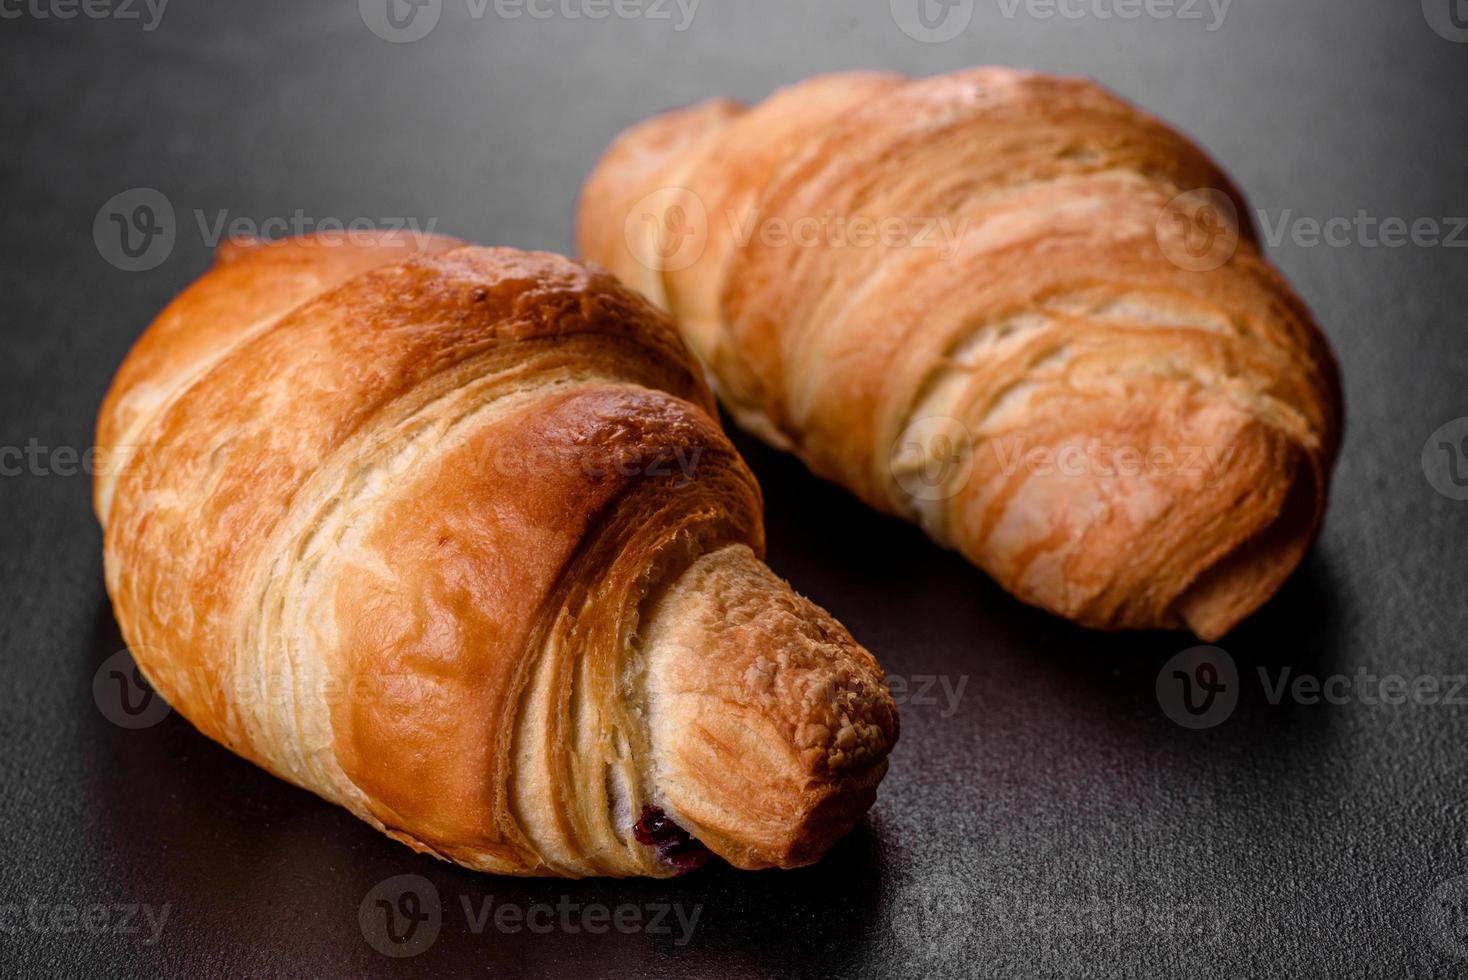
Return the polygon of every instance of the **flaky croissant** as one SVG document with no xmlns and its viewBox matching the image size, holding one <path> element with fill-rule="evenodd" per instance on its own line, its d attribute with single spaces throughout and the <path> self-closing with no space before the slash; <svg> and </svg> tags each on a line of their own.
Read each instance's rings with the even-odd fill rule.
<svg viewBox="0 0 1468 980">
<path fill-rule="evenodd" d="M 1087 80 L 984 67 L 919 81 L 877 72 L 822 76 L 782 90 L 750 109 L 722 99 L 654 118 L 625 131 L 608 150 L 582 190 L 578 247 L 672 312 L 736 421 L 881 510 L 917 521 L 939 542 L 958 549 L 1017 597 L 1090 627 L 1188 627 L 1203 638 L 1219 637 L 1270 597 L 1299 562 L 1320 527 L 1342 422 L 1337 367 L 1307 309 L 1257 249 L 1237 191 L 1197 147 L 1169 128 Z"/>
<path fill-rule="evenodd" d="M 211 269 L 162 312 L 121 367 L 99 415 L 98 450 L 123 464 L 99 468 L 94 504 L 105 529 L 106 582 L 121 629 L 146 677 L 199 730 L 274 773 L 343 806 L 399 841 L 472 868 L 511 874 L 668 876 L 697 865 L 711 852 L 744 869 L 811 863 L 871 805 L 898 728 L 894 704 L 877 663 L 830 615 L 794 593 L 764 565 L 760 491 L 713 417 L 711 394 L 667 319 L 607 274 L 556 256 L 383 234 L 364 241 L 317 238 L 226 246 Z"/>
</svg>

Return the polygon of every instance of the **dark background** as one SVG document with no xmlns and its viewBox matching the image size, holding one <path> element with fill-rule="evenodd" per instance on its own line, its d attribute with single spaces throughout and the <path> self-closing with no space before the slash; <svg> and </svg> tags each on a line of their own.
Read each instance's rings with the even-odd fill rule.
<svg viewBox="0 0 1468 980">
<path fill-rule="evenodd" d="M 367 29 L 354 1 L 171 2 L 153 31 L 134 19 L 0 18 L 0 447 L 48 446 L 42 464 L 3 478 L 0 734 L 0 974 L 36 976 L 743 976 L 899 975 L 1446 976 L 1468 968 L 1468 782 L 1463 767 L 1468 715 L 1463 705 L 1270 702 L 1255 670 L 1450 678 L 1468 669 L 1464 578 L 1468 504 L 1433 490 L 1419 458 L 1434 429 L 1468 413 L 1468 248 L 1281 243 L 1269 251 L 1316 310 L 1344 368 L 1349 427 L 1321 542 L 1277 599 L 1222 643 L 1240 671 L 1238 708 L 1217 726 L 1193 732 L 1168 719 L 1154 687 L 1166 661 L 1193 642 L 1183 634 L 1093 635 L 1017 604 L 965 563 L 745 437 L 738 440 L 766 489 L 771 565 L 845 622 L 895 676 L 965 685 L 956 705 L 907 703 L 891 771 L 868 819 L 813 869 L 747 875 L 716 867 L 677 882 L 529 881 L 482 876 L 416 856 L 338 810 L 239 761 L 173 716 L 138 731 L 110 723 L 93 694 L 94 673 L 122 644 L 108 608 L 86 474 L 65 475 L 55 447 L 87 448 L 98 401 L 130 343 L 163 304 L 206 266 L 210 249 L 196 217 L 409 218 L 479 242 L 569 251 L 575 192 L 604 144 L 623 126 L 657 110 L 721 93 L 756 100 L 775 86 L 824 69 L 882 66 L 926 74 L 990 61 L 1089 74 L 1185 128 L 1213 152 L 1267 217 L 1444 219 L 1468 213 L 1468 46 L 1440 36 L 1417 0 L 1235 0 L 1213 31 L 1211 14 L 1103 19 L 1108 0 L 1086 0 L 1075 18 L 981 0 L 956 39 L 925 44 L 901 32 L 885 0 L 703 0 L 685 31 L 673 19 L 471 17 L 465 0 L 443 0 L 442 22 L 416 43 L 386 43 Z M 674 935 L 471 932 L 459 903 L 701 904 L 691 942 Z M 407 872 L 425 876 L 444 903 L 438 940 L 412 960 L 379 955 L 359 927 L 358 907 L 378 882 Z M 175 210 L 176 243 L 154 269 L 129 273 L 110 264 L 92 224 L 112 196 L 139 186 L 161 192 Z M 169 905 L 161 936 L 73 933 L 27 924 L 27 906 Z M 1427 0 L 1441 24 L 1450 0 Z"/>
</svg>

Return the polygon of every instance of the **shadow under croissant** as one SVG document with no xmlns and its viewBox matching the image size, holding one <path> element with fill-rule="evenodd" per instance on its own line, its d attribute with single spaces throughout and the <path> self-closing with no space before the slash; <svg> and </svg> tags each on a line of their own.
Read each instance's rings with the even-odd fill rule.
<svg viewBox="0 0 1468 980">
<path fill-rule="evenodd" d="M 1230 717 L 1208 730 L 1191 731 L 1171 721 L 1158 702 L 1157 677 L 1172 657 L 1201 643 L 1185 631 L 1097 632 L 1080 627 L 1016 600 L 963 558 L 934 544 L 916 527 L 870 510 L 842 489 L 813 476 L 797 461 L 741 434 L 735 438 L 765 489 L 771 567 L 836 615 L 878 657 L 890 679 L 907 681 L 908 699 L 897 698 L 904 730 L 878 801 L 877 813 L 890 812 L 938 780 L 964 780 L 979 799 L 1011 789 L 1042 794 L 1065 772 L 1091 785 L 1099 808 L 1112 795 L 1121 810 L 1137 804 L 1164 807 L 1187 795 L 1201 778 L 1262 800 L 1287 795 L 1342 733 L 1343 708 L 1269 700 L 1283 670 L 1322 677 L 1341 670 L 1338 655 L 1346 622 L 1341 577 L 1333 574 L 1328 530 L 1271 602 L 1218 642 L 1238 668 L 1239 700 Z M 937 678 L 962 695 L 955 703 L 914 703 L 919 681 Z"/>
<path fill-rule="evenodd" d="M 185 955 L 218 956 L 218 951 L 270 944 L 288 970 L 292 949 L 325 945 L 348 975 L 362 975 L 385 962 L 363 937 L 358 910 L 371 889 L 394 876 L 415 875 L 431 883 L 441 904 L 442 926 L 431 947 L 413 960 L 415 966 L 457 975 L 468 962 L 480 970 L 599 976 L 609 957 L 687 972 L 705 957 L 727 977 L 729 963 L 744 964 L 751 976 L 765 976 L 793 950 L 850 971 L 862 962 L 866 945 L 882 938 L 875 923 L 884 876 L 883 847 L 868 816 L 811 868 L 743 873 L 717 859 L 680 879 L 533 879 L 482 874 L 411 852 L 342 809 L 275 777 L 206 738 L 175 712 L 133 731 L 110 722 L 92 703 L 91 684 L 99 668 L 124 645 L 99 581 L 87 656 L 76 663 L 76 694 L 86 704 L 80 734 L 87 760 L 85 838 L 98 862 L 96 894 L 171 905 L 171 915 L 210 941 Z M 638 931 L 500 930 L 483 913 L 502 905 L 558 905 L 649 909 Z M 673 914 L 651 929 L 652 909 L 673 906 L 695 922 L 691 933 Z"/>
</svg>

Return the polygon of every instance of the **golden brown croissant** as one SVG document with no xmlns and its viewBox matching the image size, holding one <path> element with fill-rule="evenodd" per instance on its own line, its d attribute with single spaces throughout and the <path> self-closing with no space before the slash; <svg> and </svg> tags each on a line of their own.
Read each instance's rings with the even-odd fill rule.
<svg viewBox="0 0 1468 980">
<path fill-rule="evenodd" d="M 385 234 L 357 244 L 311 238 L 233 246 L 144 333 L 119 372 L 99 416 L 98 450 L 125 465 L 103 467 L 95 486 L 110 597 L 137 662 L 159 692 L 207 735 L 285 779 L 316 792 L 412 847 L 488 872 L 549 875 L 670 875 L 700 864 L 710 851 L 743 869 L 811 863 L 871 805 L 897 731 L 895 708 L 879 666 L 830 615 L 794 593 L 763 564 L 760 491 L 712 415 L 712 397 L 667 318 L 605 273 L 556 256 Z"/>
<path fill-rule="evenodd" d="M 872 73 L 822 76 L 782 90 L 751 109 L 722 99 L 660 116 L 629 129 L 612 145 L 584 186 L 579 216 L 579 249 L 672 312 L 736 421 L 882 510 L 919 522 L 938 542 L 957 548 L 1019 598 L 1094 628 L 1187 626 L 1205 639 L 1220 636 L 1265 601 L 1297 565 L 1321 524 L 1342 418 L 1337 367 L 1309 312 L 1258 250 L 1232 185 L 1192 142 L 1087 80 L 984 67 L 922 80 Z"/>
</svg>

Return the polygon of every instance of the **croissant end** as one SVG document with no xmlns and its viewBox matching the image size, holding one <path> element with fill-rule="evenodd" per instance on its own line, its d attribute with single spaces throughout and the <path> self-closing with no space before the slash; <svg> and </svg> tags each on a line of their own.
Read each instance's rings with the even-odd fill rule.
<svg viewBox="0 0 1468 980">
<path fill-rule="evenodd" d="M 795 593 L 744 546 L 735 544 L 700 557 L 656 598 L 641 632 L 646 664 L 655 804 L 704 846 L 740 869 L 807 865 L 853 826 L 871 804 L 898 734 L 897 710 L 877 662 L 828 613 Z"/>
</svg>

